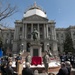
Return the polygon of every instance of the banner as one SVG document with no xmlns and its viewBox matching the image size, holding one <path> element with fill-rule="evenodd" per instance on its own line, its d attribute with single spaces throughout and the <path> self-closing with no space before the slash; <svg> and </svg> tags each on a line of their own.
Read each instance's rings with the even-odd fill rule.
<svg viewBox="0 0 75 75">
<path fill-rule="evenodd" d="M 0 49 L 0 57 L 4 56 L 3 55 L 3 52 L 1 48 Z"/>
</svg>

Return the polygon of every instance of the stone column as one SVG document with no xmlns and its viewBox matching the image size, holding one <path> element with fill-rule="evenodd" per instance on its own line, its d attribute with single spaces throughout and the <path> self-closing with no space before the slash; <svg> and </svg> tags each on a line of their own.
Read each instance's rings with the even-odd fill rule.
<svg viewBox="0 0 75 75">
<path fill-rule="evenodd" d="M 55 27 L 53 25 L 51 28 L 51 35 L 52 33 L 51 39 L 55 40 L 54 39 L 56 40 L 56 34 Z"/>
<path fill-rule="evenodd" d="M 39 55 L 41 58 L 42 54 L 42 49 L 43 48 L 39 47 Z"/>
<path fill-rule="evenodd" d="M 13 44 L 13 53 L 16 53 L 17 51 L 17 42 L 14 41 Z"/>
<path fill-rule="evenodd" d="M 51 39 L 54 39 L 54 35 L 53 30 L 54 30 L 52 25 L 51 27 Z"/>
<path fill-rule="evenodd" d="M 44 23 L 44 39 L 46 39 L 46 31 L 47 33 L 46 29 L 46 25 Z"/>
<path fill-rule="evenodd" d="M 33 56 L 33 49 L 34 48 L 30 47 L 30 54 L 32 58 Z"/>
<path fill-rule="evenodd" d="M 38 39 L 40 39 L 40 35 L 39 28 L 39 23 L 38 26 L 38 30 L 39 34 L 38 35 Z"/>
<path fill-rule="evenodd" d="M 23 24 L 22 30 L 23 28 L 22 33 L 22 39 L 24 39 L 25 35 L 24 37 L 25 33 L 25 25 Z"/>
<path fill-rule="evenodd" d="M 25 39 L 27 39 L 27 24 L 25 24 Z"/>
<path fill-rule="evenodd" d="M 53 49 L 52 47 L 53 51 L 53 54 L 58 56 L 57 44 L 57 42 L 53 42 L 53 47 L 52 45 Z"/>
<path fill-rule="evenodd" d="M 48 24 L 46 25 L 47 33 L 47 39 L 48 37 Z"/>
<path fill-rule="evenodd" d="M 54 38 L 56 41 L 56 31 L 54 27 Z"/>
<path fill-rule="evenodd" d="M 16 25 L 15 30 L 14 39 L 18 40 L 18 27 Z"/>
<path fill-rule="evenodd" d="M 16 35 L 17 31 L 15 26 L 14 38 L 16 41 Z"/>
<path fill-rule="evenodd" d="M 31 24 L 31 34 L 33 32 L 33 24 Z M 33 36 L 31 35 L 31 40 L 33 40 Z"/>
<path fill-rule="evenodd" d="M 47 42 L 44 42 L 44 51 L 48 50 L 47 49 Z"/>
</svg>

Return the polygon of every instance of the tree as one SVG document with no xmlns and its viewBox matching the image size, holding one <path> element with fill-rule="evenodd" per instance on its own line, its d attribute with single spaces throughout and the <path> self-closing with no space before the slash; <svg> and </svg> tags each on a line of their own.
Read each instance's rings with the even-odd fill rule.
<svg viewBox="0 0 75 75">
<path fill-rule="evenodd" d="M 17 12 L 17 8 L 14 4 L 14 6 L 11 6 L 11 4 L 6 2 L 3 1 L 5 0 L 0 0 L 0 21 L 1 21 L 6 18 L 11 16 L 12 15 Z M 8 0 L 6 0 L 6 1 L 7 1 Z"/>
<path fill-rule="evenodd" d="M 73 46 L 72 37 L 71 39 L 71 34 L 70 33 L 66 33 L 66 38 L 64 42 L 64 52 L 69 53 L 67 52 L 72 52 L 72 54 L 74 50 Z"/>
</svg>

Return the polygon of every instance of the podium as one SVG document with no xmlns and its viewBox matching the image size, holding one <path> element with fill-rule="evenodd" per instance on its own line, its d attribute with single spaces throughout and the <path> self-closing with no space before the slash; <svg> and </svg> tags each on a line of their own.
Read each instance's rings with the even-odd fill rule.
<svg viewBox="0 0 75 75">
<path fill-rule="evenodd" d="M 17 66 L 17 71 L 19 75 L 23 74 L 22 73 L 23 68 L 23 64 L 20 59 L 19 61 L 18 59 Z"/>
</svg>

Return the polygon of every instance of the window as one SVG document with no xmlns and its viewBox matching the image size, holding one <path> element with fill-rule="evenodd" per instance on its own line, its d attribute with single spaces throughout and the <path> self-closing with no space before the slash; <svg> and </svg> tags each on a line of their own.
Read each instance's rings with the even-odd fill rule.
<svg viewBox="0 0 75 75">
<path fill-rule="evenodd" d="M 59 34 L 57 33 L 56 35 L 58 39 L 59 35 Z"/>
<path fill-rule="evenodd" d="M 22 32 L 22 27 L 20 27 L 20 32 Z"/>
<path fill-rule="evenodd" d="M 31 34 L 28 34 L 27 37 L 29 39 L 31 39 Z"/>
<path fill-rule="evenodd" d="M 48 32 L 50 32 L 50 27 L 48 27 Z"/>
</svg>

